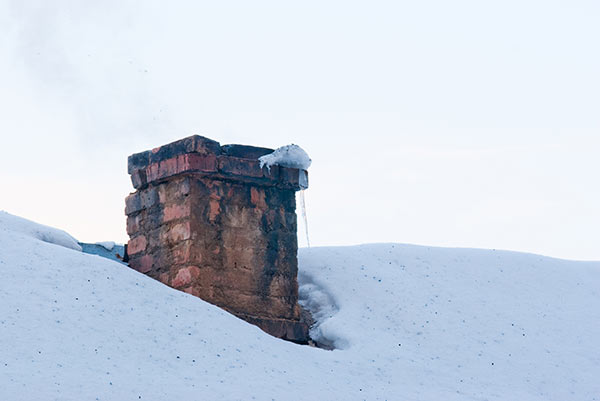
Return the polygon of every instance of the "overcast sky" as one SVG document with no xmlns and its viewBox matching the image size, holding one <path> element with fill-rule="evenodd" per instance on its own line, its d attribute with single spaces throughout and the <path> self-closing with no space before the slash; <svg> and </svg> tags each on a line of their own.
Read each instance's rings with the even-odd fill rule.
<svg viewBox="0 0 600 401">
<path fill-rule="evenodd" d="M 312 246 L 384 242 L 518 250 L 565 258 L 600 260 L 600 51 L 600 3 L 596 1 L 301 1 L 136 2 L 130 1 L 0 1 L 0 209 L 64 229 L 82 241 L 126 240 L 123 198 L 133 190 L 126 169 L 126 156 L 196 133 L 227 143 L 240 143 L 270 147 L 293 143 L 301 145 L 313 159 L 306 198 Z M 307 243 L 300 231 L 300 245 Z"/>
</svg>

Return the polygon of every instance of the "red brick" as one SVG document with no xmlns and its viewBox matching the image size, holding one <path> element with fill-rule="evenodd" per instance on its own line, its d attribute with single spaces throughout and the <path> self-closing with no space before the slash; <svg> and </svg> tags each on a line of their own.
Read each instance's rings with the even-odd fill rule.
<svg viewBox="0 0 600 401">
<path fill-rule="evenodd" d="M 244 159 L 232 157 L 220 156 L 218 159 L 218 166 L 219 172 L 225 175 L 243 176 L 255 178 L 268 178 L 276 180 L 275 172 L 277 172 L 277 168 L 272 168 L 270 172 L 265 169 L 264 170 L 260 168 L 260 162 L 257 160 Z"/>
<path fill-rule="evenodd" d="M 159 275 L 159 281 L 170 286 L 171 285 L 170 276 L 169 272 L 166 272 Z"/>
<path fill-rule="evenodd" d="M 189 217 L 191 212 L 191 208 L 188 201 L 188 203 L 178 204 L 172 204 L 164 207 L 163 214 L 163 222 L 168 222 L 172 220 L 180 219 L 185 217 Z"/>
<path fill-rule="evenodd" d="M 198 277 L 200 270 L 197 266 L 189 266 L 184 268 L 179 269 L 179 270 L 174 278 L 171 283 L 172 286 L 176 288 L 187 286 L 194 280 Z"/>
<path fill-rule="evenodd" d="M 184 222 L 175 224 L 165 229 L 161 230 L 161 241 L 165 244 L 173 245 L 185 240 L 189 239 L 191 237 L 190 222 Z"/>
<path fill-rule="evenodd" d="M 216 164 L 217 158 L 213 155 L 202 155 L 194 153 L 192 154 L 185 154 L 176 156 L 172 158 L 163 160 L 149 165 L 146 169 L 147 182 L 149 183 L 165 179 L 169 177 L 187 172 L 197 171 L 206 172 L 216 172 Z"/>
<path fill-rule="evenodd" d="M 127 251 L 129 255 L 132 255 L 145 251 L 147 243 L 147 239 L 144 235 L 140 235 L 131 239 L 128 243 Z"/>
<path fill-rule="evenodd" d="M 149 163 L 155 163 L 184 154 L 190 154 L 194 153 L 202 155 L 219 154 L 221 153 L 220 144 L 213 140 L 198 135 L 194 135 L 153 149 L 149 153 Z"/>
<path fill-rule="evenodd" d="M 265 192 L 263 188 L 251 187 L 250 190 L 251 196 L 251 200 L 252 204 L 262 209 L 266 209 L 267 207 L 265 200 Z"/>
<path fill-rule="evenodd" d="M 194 263 L 201 263 L 201 254 L 197 252 L 192 252 L 193 246 L 194 244 L 190 241 L 185 241 L 177 246 L 171 249 L 171 262 L 174 264 L 183 264 L 192 262 L 192 257 Z"/>
<path fill-rule="evenodd" d="M 130 266 L 136 270 L 142 273 L 147 273 L 151 271 L 153 266 L 153 257 L 150 255 L 145 255 L 139 258 L 133 259 L 132 259 L 130 263 Z"/>
<path fill-rule="evenodd" d="M 126 230 L 128 235 L 132 236 L 138 232 L 140 228 L 139 227 L 139 222 L 140 218 L 138 214 L 137 216 L 128 216 L 127 219 L 127 226 Z"/>
<path fill-rule="evenodd" d="M 217 157 L 214 155 L 210 155 L 204 156 L 197 154 L 191 154 L 186 156 L 188 157 L 187 164 L 187 169 L 196 171 L 209 172 L 217 172 Z"/>
</svg>

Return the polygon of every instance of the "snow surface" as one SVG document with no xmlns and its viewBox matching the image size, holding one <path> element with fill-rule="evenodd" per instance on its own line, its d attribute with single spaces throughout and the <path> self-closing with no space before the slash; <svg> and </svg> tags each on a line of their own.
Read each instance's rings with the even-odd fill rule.
<svg viewBox="0 0 600 401">
<path fill-rule="evenodd" d="M 204 301 L 169 288 L 118 263 L 41 241 L 33 230 L 21 230 L 22 220 L 3 217 L 0 223 L 0 377 L 0 400 L 425 400 L 600 400 L 600 263 L 567 261 L 527 254 L 489 250 L 433 248 L 409 245 L 385 244 L 300 250 L 300 289 L 304 303 L 314 310 L 318 323 L 312 333 L 334 344 L 339 349 L 328 351 L 278 340 Z"/>
<path fill-rule="evenodd" d="M 58 245 L 75 250 L 81 251 L 82 249 L 77 240 L 67 233 L 65 231 L 40 224 L 32 222 L 29 220 L 16 216 L 10 214 L 4 211 L 0 211 L 0 231 L 10 230 L 11 232 L 24 234 L 42 241 Z"/>
<path fill-rule="evenodd" d="M 108 251 L 112 251 L 114 248 L 116 244 L 115 242 L 111 241 L 104 241 L 102 242 L 96 242 L 95 245 L 97 245 L 101 246 Z"/>
<path fill-rule="evenodd" d="M 260 165 L 261 168 L 266 165 L 269 170 L 271 166 L 275 165 L 306 170 L 310 167 L 312 161 L 306 152 L 299 146 L 294 144 L 290 144 L 281 147 L 269 154 L 259 157 Z"/>
</svg>

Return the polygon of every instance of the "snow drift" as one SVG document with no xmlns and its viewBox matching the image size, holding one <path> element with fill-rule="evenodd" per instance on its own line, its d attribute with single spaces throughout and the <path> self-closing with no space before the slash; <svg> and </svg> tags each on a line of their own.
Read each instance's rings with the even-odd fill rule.
<svg viewBox="0 0 600 401">
<path fill-rule="evenodd" d="M 29 221 L 29 220 L 9 214 L 4 211 L 0 211 L 0 230 L 5 231 L 9 231 L 15 234 L 20 234 L 40 240 L 44 242 L 50 243 L 76 250 L 81 251 L 82 249 L 77 240 L 67 233 L 65 231 L 54 228 Z"/>
<path fill-rule="evenodd" d="M 443 249 L 408 245 L 386 244 L 300 250 L 300 292 L 304 302 L 318 320 L 311 333 L 337 347 L 328 351 L 281 341 L 205 302 L 165 286 L 118 263 L 40 240 L 38 231 L 47 229 L 3 214 L 0 224 L 0 400 L 131 400 L 202 400 L 302 400 L 596 400 L 600 391 L 600 293 L 600 263 L 564 261 L 535 255 L 477 249 Z"/>
</svg>

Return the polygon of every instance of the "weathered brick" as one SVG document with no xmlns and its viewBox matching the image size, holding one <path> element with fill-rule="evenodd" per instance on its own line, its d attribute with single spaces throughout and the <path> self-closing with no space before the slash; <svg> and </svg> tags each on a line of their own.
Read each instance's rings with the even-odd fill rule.
<svg viewBox="0 0 600 401">
<path fill-rule="evenodd" d="M 176 288 L 184 287 L 189 285 L 198 277 L 200 270 L 197 266 L 188 266 L 183 268 L 179 269 L 175 276 L 171 282 L 171 285 Z"/>
<path fill-rule="evenodd" d="M 138 271 L 142 273 L 148 273 L 152 270 L 153 266 L 153 257 L 150 255 L 144 255 L 138 258 L 134 258 L 130 259 L 130 267 L 131 267 Z"/>
<path fill-rule="evenodd" d="M 128 173 L 131 174 L 136 170 L 144 169 L 149 163 L 150 151 L 139 152 L 128 157 Z"/>
<path fill-rule="evenodd" d="M 153 253 L 158 270 L 171 270 L 178 266 L 196 264 L 200 264 L 202 260 L 200 253 L 196 251 L 195 243 L 194 245 L 190 239 L 170 247 L 162 247 L 154 248 Z"/>
<path fill-rule="evenodd" d="M 266 210 L 267 206 L 265 199 L 266 194 L 263 188 L 253 187 L 250 188 L 251 196 L 251 201 L 252 205 L 253 205 L 260 208 L 264 210 Z"/>
<path fill-rule="evenodd" d="M 146 170 L 144 169 L 138 169 L 140 170 L 136 170 L 131 173 L 131 179 L 133 187 L 137 189 L 141 188 L 147 185 L 148 181 L 147 182 Z"/>
<path fill-rule="evenodd" d="M 143 209 L 137 214 L 140 230 L 147 232 L 154 230 L 159 227 L 162 223 L 162 212 L 160 207 L 156 207 L 149 209 Z"/>
<path fill-rule="evenodd" d="M 149 163 L 155 163 L 181 155 L 185 154 L 196 153 L 202 155 L 217 154 L 221 154 L 220 144 L 214 140 L 200 136 L 195 135 L 150 150 Z"/>
<path fill-rule="evenodd" d="M 276 297 L 285 297 L 297 290 L 297 284 L 285 276 L 280 275 L 276 275 L 271 282 L 269 290 L 269 294 Z"/>
<path fill-rule="evenodd" d="M 220 156 L 218 159 L 218 168 L 219 172 L 225 175 L 242 176 L 254 178 L 266 178 L 275 181 L 277 180 L 278 167 L 272 167 L 270 171 L 266 169 L 262 169 L 258 160 L 251 160 L 232 157 Z"/>
<path fill-rule="evenodd" d="M 265 148 L 234 144 L 226 145 L 221 147 L 222 154 L 229 156 L 238 158 L 251 159 L 257 160 L 260 157 L 273 152 L 273 149 Z"/>
<path fill-rule="evenodd" d="M 128 235 L 132 236 L 140 231 L 139 224 L 140 219 L 139 215 L 135 215 L 137 216 L 128 216 L 127 219 L 127 223 L 126 230 Z"/>
<path fill-rule="evenodd" d="M 150 183 L 166 179 L 170 177 L 188 172 L 216 172 L 217 168 L 217 159 L 215 155 L 183 154 L 151 164 L 146 169 L 146 181 Z"/>
<path fill-rule="evenodd" d="M 291 341 L 297 341 L 298 338 L 302 338 L 309 329 L 310 325 L 304 321 L 299 321 L 283 319 L 272 319 L 258 318 L 251 316 L 240 315 L 239 317 L 259 327 L 266 332 L 274 336 Z"/>
<path fill-rule="evenodd" d="M 135 192 L 127 196 L 125 200 L 126 205 L 125 210 L 125 214 L 128 215 L 132 214 L 142 209 L 142 204 L 139 192 Z"/>
<path fill-rule="evenodd" d="M 176 178 L 174 177 L 168 181 L 157 186 L 157 190 L 159 195 L 159 202 L 161 203 L 178 202 L 183 200 L 189 195 L 190 191 L 190 176 L 182 176 Z"/>
<path fill-rule="evenodd" d="M 252 208 L 243 207 L 229 204 L 225 206 L 225 212 L 223 216 L 222 223 L 223 226 L 228 228 L 225 232 L 233 234 L 237 231 L 234 229 L 243 229 L 251 225 L 257 225 L 260 220 L 256 218 L 257 214 Z"/>
<path fill-rule="evenodd" d="M 180 203 L 165 205 L 163 211 L 163 222 L 166 223 L 170 221 L 180 219 L 185 217 L 189 217 L 191 213 L 191 206 L 189 201 L 183 201 Z"/>
<path fill-rule="evenodd" d="M 207 155 L 205 156 L 197 154 L 191 154 L 187 156 L 187 169 L 194 171 L 207 172 L 217 172 L 217 157 L 214 155 Z"/>
<path fill-rule="evenodd" d="M 281 185 L 298 190 L 300 189 L 300 170 L 293 168 L 280 167 L 279 176 L 279 181 Z M 307 183 L 307 177 L 306 180 Z"/>
<path fill-rule="evenodd" d="M 138 236 L 133 238 L 128 242 L 128 246 L 127 250 L 129 255 L 137 254 L 146 250 L 147 243 L 147 239 L 144 235 L 140 235 Z"/>
<path fill-rule="evenodd" d="M 223 244 L 223 249 L 227 250 L 231 250 L 232 255 L 231 260 L 234 261 L 239 257 L 245 260 L 240 251 L 246 251 L 253 254 L 256 248 L 262 249 L 264 245 L 264 240 L 248 234 L 248 230 L 241 227 L 236 227 L 234 228 L 229 228 L 222 231 L 221 236 Z M 258 237 L 261 234 L 257 234 Z"/>
<path fill-rule="evenodd" d="M 158 192 L 156 188 L 150 187 L 140 192 L 139 191 L 142 208 L 144 208 L 148 209 L 158 204 L 159 202 Z"/>
<path fill-rule="evenodd" d="M 231 289 L 214 287 L 214 302 L 221 306 L 225 305 L 230 310 L 239 311 L 243 311 L 249 315 L 260 316 L 268 318 L 273 318 L 290 319 L 299 318 L 299 316 L 295 316 L 294 302 L 290 302 L 290 299 L 283 297 L 263 297 L 259 295 L 246 293 Z"/>
<path fill-rule="evenodd" d="M 179 223 L 169 226 L 166 230 L 162 230 L 161 235 L 160 242 L 166 245 L 174 245 L 182 241 L 189 239 L 191 236 L 190 221 Z"/>
</svg>

